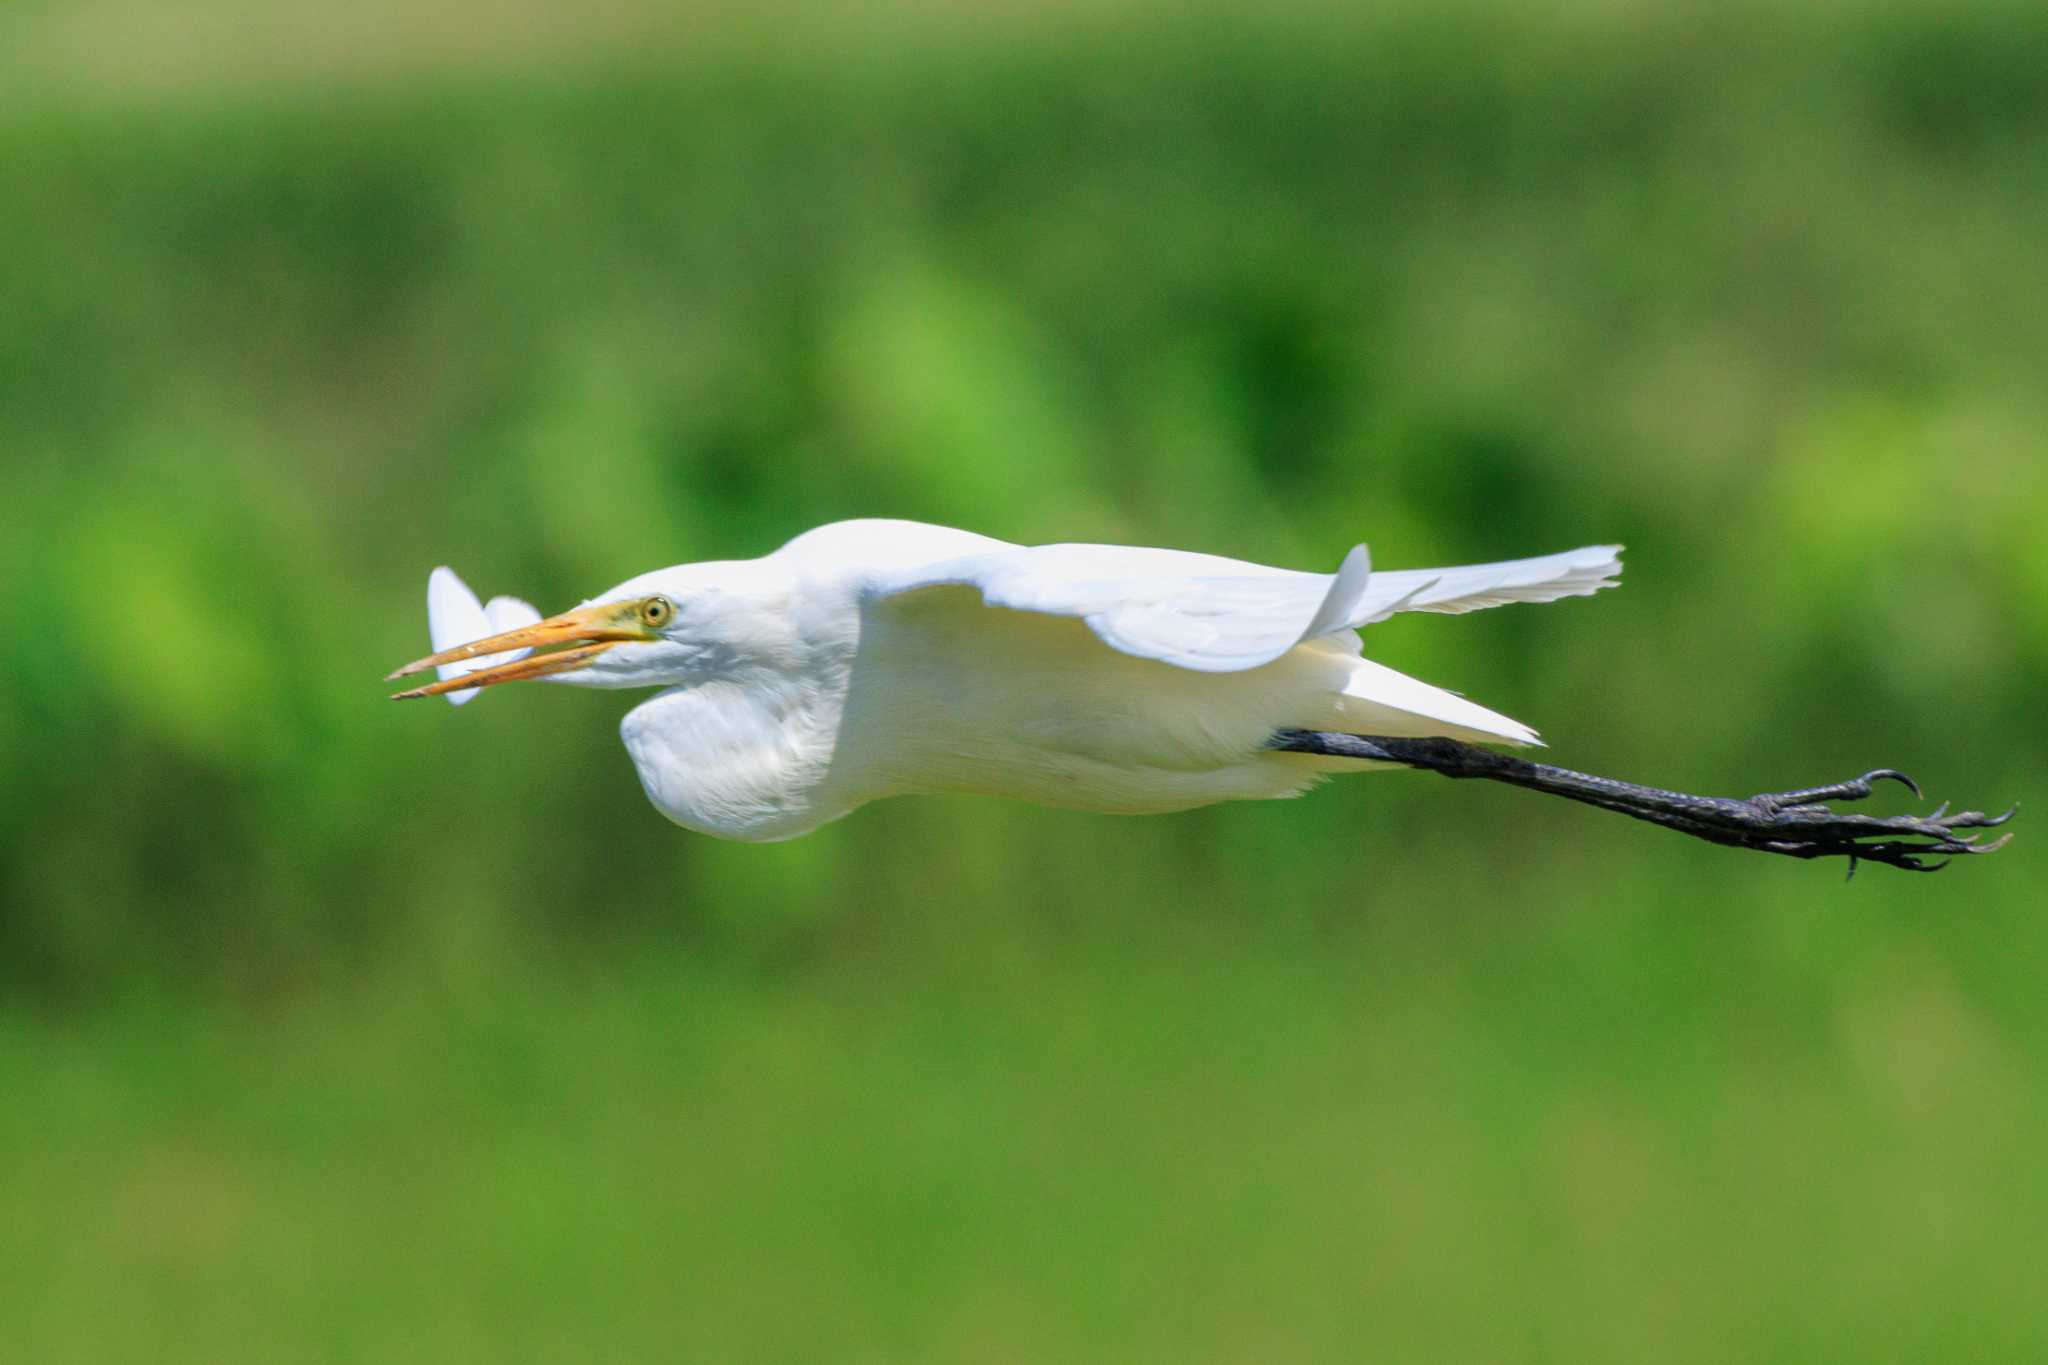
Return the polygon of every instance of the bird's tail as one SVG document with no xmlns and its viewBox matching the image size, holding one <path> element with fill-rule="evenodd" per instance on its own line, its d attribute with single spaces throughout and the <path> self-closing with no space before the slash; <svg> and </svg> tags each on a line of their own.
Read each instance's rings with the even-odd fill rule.
<svg viewBox="0 0 2048 1365">
<path fill-rule="evenodd" d="M 435 568 L 429 578 L 427 600 L 431 643 L 434 653 L 543 620 L 540 612 L 522 599 L 498 595 L 485 604 L 451 568 L 443 566 Z M 444 680 L 517 660 L 531 651 L 522 649 L 437 666 L 438 677 Z M 482 689 L 469 688 L 444 693 L 450 704 L 461 706 Z"/>
<path fill-rule="evenodd" d="M 1347 632 L 1405 611 L 1457 613 L 1513 602 L 1541 602 L 1594 593 L 1619 580 L 1619 545 L 1598 545 L 1535 558 L 1438 569 L 1372 572 L 1365 546 L 1356 547 L 1332 582 L 1306 633 L 1319 644 L 1344 655 L 1347 672 L 1329 702 L 1334 715 L 1317 724 L 1333 729 L 1403 738 L 1447 737 L 1473 743 L 1540 745 L 1534 729 L 1449 691 L 1356 656 L 1356 638 Z"/>
<path fill-rule="evenodd" d="M 1479 705 L 1451 691 L 1424 682 L 1369 660 L 1358 658 L 1349 660 L 1350 676 L 1334 700 L 1339 724 L 1332 727 L 1355 733 L 1417 738 L 1441 737 L 1485 744 L 1541 745 L 1536 731 L 1520 722 Z"/>
</svg>

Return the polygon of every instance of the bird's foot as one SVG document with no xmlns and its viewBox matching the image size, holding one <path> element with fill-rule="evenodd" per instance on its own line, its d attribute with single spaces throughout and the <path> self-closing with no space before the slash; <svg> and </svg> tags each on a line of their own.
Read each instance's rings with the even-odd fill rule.
<svg viewBox="0 0 2048 1365">
<path fill-rule="evenodd" d="M 1920 788 L 1908 775 L 1893 769 L 1878 769 L 1845 781 L 1787 792 L 1760 794 L 1743 801 L 1713 802 L 1711 807 L 1687 812 L 1728 831 L 1732 843 L 1801 858 L 1846 856 L 1852 876 L 1858 861 L 1874 861 L 1912 871 L 1939 871 L 1952 857 L 1998 851 L 2012 838 L 2009 833 L 1984 842 L 1976 831 L 2003 825 L 2016 814 L 2017 805 L 1996 816 L 1973 810 L 1950 813 L 1946 801 L 1926 816 L 1877 817 L 1831 810 L 1827 802 L 1861 801 L 1871 796 L 1878 781 L 1896 781 L 1920 797 Z"/>
</svg>

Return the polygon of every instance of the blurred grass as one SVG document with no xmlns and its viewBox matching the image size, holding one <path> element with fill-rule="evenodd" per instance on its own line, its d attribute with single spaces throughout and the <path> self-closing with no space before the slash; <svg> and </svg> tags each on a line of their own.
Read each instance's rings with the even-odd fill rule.
<svg viewBox="0 0 2048 1365">
<path fill-rule="evenodd" d="M 1974 802 L 2029 796 L 2048 764 L 2048 488 L 2040 359 L 2048 353 L 2048 23 L 2036 7 L 1403 6 L 1172 18 L 1146 5 L 1016 11 L 991 28 L 946 7 L 549 11 L 410 22 L 218 3 L 182 27 L 132 5 L 20 6 L 0 21 L 0 163 L 10 167 L 0 270 L 0 821 L 0 1318 L 24 1359 L 848 1358 L 2020 1359 L 2048 1328 L 2026 1275 L 2041 1225 L 2045 951 L 2032 840 L 1935 882 L 1766 864 L 1520 794 L 1389 775 L 1287 803 L 1126 822 L 969 800 L 886 803 L 790 846 L 730 846 L 673 832 L 644 805 L 614 735 L 619 699 L 511 692 L 459 713 L 384 705 L 375 676 L 420 648 L 420 583 L 436 561 L 552 609 L 657 563 L 759 553 L 810 524 L 851 515 L 926 516 L 1021 540 L 1117 538 L 1326 566 L 1361 536 L 1390 567 L 1628 541 L 1628 589 L 1591 602 L 1376 626 L 1373 655 L 1541 725 L 1564 763 L 1700 789 L 1744 791 L 1893 763 Z"/>
<path fill-rule="evenodd" d="M 829 966 L 764 976 L 676 953 L 571 965 L 473 964 L 250 1018 L 145 1004 L 0 1042 L 10 1086 L 15 1262 L 9 1339 L 25 1359 L 549 1359 L 615 1351 L 711 1358 L 1350 1358 L 1358 1351 L 1422 1359 L 2026 1358 L 2038 1327 L 2023 1246 L 2045 1210 L 2029 1153 L 2043 1117 L 2025 1040 L 1987 1009 L 1987 979 L 1953 970 L 1939 932 L 1832 932 L 1772 955 L 1734 923 L 1620 911 L 1537 932 L 1518 913 L 1449 935 L 1414 924 L 1330 936 L 1317 953 L 1201 930 L 1141 949 L 1104 941 L 999 954 L 885 920 Z M 1772 908 L 1814 924 L 1812 898 L 1785 895 Z"/>
</svg>

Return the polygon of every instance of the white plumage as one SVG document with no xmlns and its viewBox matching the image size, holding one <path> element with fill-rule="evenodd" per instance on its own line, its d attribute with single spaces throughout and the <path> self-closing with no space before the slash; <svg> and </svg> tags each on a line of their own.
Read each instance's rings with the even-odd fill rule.
<svg viewBox="0 0 2048 1365">
<path fill-rule="evenodd" d="M 1614 546 L 1591 547 L 1558 555 L 1453 569 L 1372 573 L 1366 545 L 1354 547 L 1335 575 L 1291 571 L 1203 554 L 1141 547 L 1061 544 L 1027 548 L 1005 547 L 875 575 L 875 592 L 883 596 L 945 585 L 974 586 L 987 606 L 1081 618 L 1102 641 L 1125 653 L 1203 672 L 1242 671 L 1272 662 L 1306 641 L 1362 627 L 1407 609 L 1455 613 L 1515 601 L 1539 602 L 1598 591 L 1620 572 Z"/>
<path fill-rule="evenodd" d="M 1143 812 L 1297 794 L 1328 772 L 1376 765 L 1266 748 L 1276 729 L 1306 729 L 1528 745 L 1537 736 L 1517 721 L 1360 657 L 1359 628 L 1406 610 L 1448 613 L 1589 594 L 1614 583 L 1620 569 L 1615 545 L 1451 569 L 1374 572 L 1361 544 L 1333 574 L 1305 573 L 1177 550 L 1095 545 L 1016 546 L 963 531 L 911 522 L 867 520 L 821 526 L 760 559 L 679 565 L 632 579 L 549 622 L 521 600 L 497 597 L 486 607 L 445 567 L 429 580 L 430 631 L 437 653 L 404 671 L 437 665 L 451 701 L 475 694 L 445 684 L 475 672 L 481 685 L 530 675 L 579 686 L 664 688 L 625 717 L 621 733 L 651 801 L 677 824 L 730 838 L 791 838 L 879 797 L 916 792 L 977 791 L 1096 811 Z M 558 656 L 523 656 L 530 645 L 584 642 Z M 456 648 L 468 640 L 494 647 L 488 658 Z"/>
<path fill-rule="evenodd" d="M 484 604 L 453 570 L 442 566 L 430 574 L 428 592 L 430 639 L 436 651 L 447 650 L 481 638 L 541 622 L 540 611 L 521 599 L 500 595 Z M 436 673 L 443 681 L 524 658 L 531 650 L 515 649 L 439 665 Z M 469 688 L 444 693 L 450 704 L 461 706 L 476 696 L 481 689 Z"/>
</svg>

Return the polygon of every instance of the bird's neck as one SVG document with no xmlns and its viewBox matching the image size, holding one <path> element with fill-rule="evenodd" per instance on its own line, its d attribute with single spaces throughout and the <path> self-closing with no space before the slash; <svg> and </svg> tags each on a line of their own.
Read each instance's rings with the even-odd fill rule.
<svg viewBox="0 0 2048 1365">
<path fill-rule="evenodd" d="M 767 841 L 795 837 L 839 816 L 859 802 L 833 794 L 832 761 L 842 693 L 828 678 L 797 679 L 767 673 L 708 681 L 666 690 L 630 712 L 622 724 L 622 736 L 650 800 L 667 818 L 687 828 L 728 838 Z"/>
</svg>

